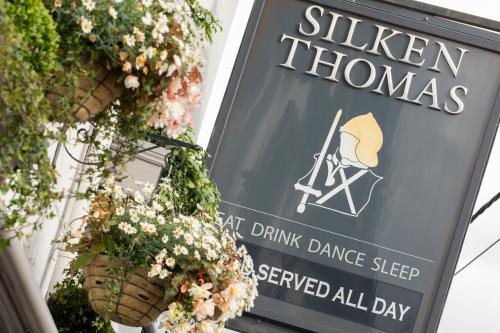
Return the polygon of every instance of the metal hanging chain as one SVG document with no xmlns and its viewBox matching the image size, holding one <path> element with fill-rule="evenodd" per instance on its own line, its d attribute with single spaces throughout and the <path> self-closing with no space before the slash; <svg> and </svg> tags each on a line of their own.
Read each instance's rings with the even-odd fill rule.
<svg viewBox="0 0 500 333">
<path fill-rule="evenodd" d="M 497 201 L 500 199 L 500 192 L 495 195 L 487 202 L 476 211 L 473 215 L 470 222 L 471 224 L 475 220 L 488 209 Z M 480 253 L 461 268 L 457 271 L 454 274 L 454 276 L 458 275 L 461 272 L 482 256 L 497 244 L 500 242 L 500 238 L 493 243 Z"/>
<path fill-rule="evenodd" d="M 494 196 L 486 203 L 477 210 L 476 213 L 474 213 L 471 219 L 470 223 L 474 222 L 474 220 L 482 214 L 489 208 L 491 207 L 493 203 L 500 199 L 500 192 Z"/>
<path fill-rule="evenodd" d="M 458 275 L 461 272 L 466 268 L 469 266 L 483 255 L 497 244 L 500 242 L 500 238 L 494 242 L 494 243 L 489 246 L 474 258 L 465 265 L 460 269 L 454 273 L 454 276 Z"/>
</svg>

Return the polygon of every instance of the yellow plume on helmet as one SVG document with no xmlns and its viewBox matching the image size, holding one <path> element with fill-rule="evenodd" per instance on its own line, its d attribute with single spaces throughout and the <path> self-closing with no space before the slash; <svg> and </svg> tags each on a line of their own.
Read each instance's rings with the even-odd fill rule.
<svg viewBox="0 0 500 333">
<path fill-rule="evenodd" d="M 351 134 L 359 140 L 355 152 L 360 162 L 369 167 L 376 167 L 378 164 L 378 159 L 377 152 L 381 149 L 383 142 L 383 134 L 379 125 L 371 112 L 366 114 L 355 117 L 351 119 L 340 128 L 340 132 L 343 132 Z"/>
</svg>

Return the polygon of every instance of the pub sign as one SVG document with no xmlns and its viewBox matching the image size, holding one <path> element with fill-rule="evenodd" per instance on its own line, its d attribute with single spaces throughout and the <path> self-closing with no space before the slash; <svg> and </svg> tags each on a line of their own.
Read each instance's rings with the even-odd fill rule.
<svg viewBox="0 0 500 333">
<path fill-rule="evenodd" d="M 343 1 L 261 0 L 256 1 L 210 144 L 211 176 L 220 188 L 222 200 L 220 215 L 226 228 L 238 234 L 254 258 L 260 293 L 253 314 L 302 329 L 317 332 L 387 332 L 392 333 L 435 332 L 498 122 L 500 73 L 499 39 L 472 27 L 442 20 L 430 20 L 424 13 L 374 1 Z"/>
</svg>

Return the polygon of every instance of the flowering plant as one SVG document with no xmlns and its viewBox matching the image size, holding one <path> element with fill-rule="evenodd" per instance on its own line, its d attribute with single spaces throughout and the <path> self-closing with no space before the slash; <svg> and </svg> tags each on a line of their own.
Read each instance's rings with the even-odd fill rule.
<svg viewBox="0 0 500 333">
<path fill-rule="evenodd" d="M 202 153 L 192 152 L 185 156 L 186 161 L 183 167 L 171 170 L 170 175 L 162 178 L 156 192 L 151 184 L 143 184 L 142 190 L 134 192 L 124 189 L 109 178 L 91 201 L 90 209 L 78 234 L 79 242 L 68 247 L 79 254 L 73 262 L 73 270 L 87 265 L 94 256 L 100 254 L 124 260 L 134 267 L 147 267 L 149 278 L 156 278 L 164 282 L 164 301 L 169 307 L 160 317 L 162 327 L 172 332 L 219 332 L 227 321 L 253 306 L 253 301 L 257 294 L 257 281 L 253 269 L 253 263 L 244 246 L 237 247 L 235 237 L 223 229 L 216 209 L 218 193 L 205 193 L 194 197 L 206 196 L 206 200 L 198 199 L 196 203 L 192 201 L 193 193 L 186 184 L 196 178 L 186 179 L 186 175 L 198 173 L 197 185 L 207 177 Z M 216 187 L 204 186 L 214 192 Z M 185 147 L 177 150 L 185 152 Z"/>
<path fill-rule="evenodd" d="M 203 65 L 203 50 L 212 37 L 212 33 L 219 28 L 219 23 L 209 11 L 200 6 L 196 0 L 85 0 L 79 1 L 61 0 L 47 1 L 57 22 L 62 38 L 62 44 L 67 48 L 77 49 L 88 61 L 102 63 L 110 70 L 117 74 L 119 83 L 127 90 L 120 99 L 122 112 L 133 112 L 142 107 L 142 112 L 154 112 L 157 98 L 167 94 L 171 100 L 179 88 L 173 88 L 181 82 L 184 88 L 200 81 L 200 70 Z M 156 127 L 164 127 L 164 123 Z"/>
<path fill-rule="evenodd" d="M 86 99 L 77 96 L 94 94 L 93 89 L 78 89 L 98 83 L 97 76 L 106 71 L 106 88 L 110 77 L 115 86 L 110 90 L 117 91 L 119 96 L 111 106 L 92 116 L 92 130 L 78 139 L 90 146 L 85 159 L 93 164 L 81 174 L 77 181 L 91 180 L 119 173 L 125 163 L 131 159 L 139 150 L 146 133 L 152 131 L 176 138 L 187 131 L 191 122 L 191 111 L 198 105 L 204 47 L 212 40 L 212 34 L 221 27 L 210 11 L 200 6 L 197 0 L 44 0 L 57 24 L 57 29 L 61 37 L 60 46 L 60 62 L 69 72 L 62 79 L 64 89 L 50 89 L 60 97 L 56 105 L 62 105 L 60 109 L 75 110 L 75 101 L 94 101 L 96 105 L 103 106 L 98 93 Z M 87 198 L 89 194 L 87 190 L 82 196 Z M 83 109 L 77 106 L 78 112 Z"/>
<path fill-rule="evenodd" d="M 155 103 L 155 111 L 148 120 L 149 126 L 160 130 L 169 137 L 176 138 L 186 132 L 186 128 L 192 127 L 192 119 L 191 114 L 198 104 L 201 96 L 200 86 L 201 78 L 199 72 L 195 71 L 190 75 L 188 80 L 177 77 L 171 81 L 166 91 Z"/>
</svg>

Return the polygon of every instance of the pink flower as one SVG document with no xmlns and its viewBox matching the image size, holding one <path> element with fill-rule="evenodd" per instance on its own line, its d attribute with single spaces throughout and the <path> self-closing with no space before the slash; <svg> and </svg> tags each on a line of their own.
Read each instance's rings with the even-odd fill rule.
<svg viewBox="0 0 500 333">
<path fill-rule="evenodd" d="M 194 307 L 193 311 L 198 321 L 204 319 L 208 316 L 210 317 L 214 315 L 215 305 L 214 301 L 212 299 L 204 300 L 201 298 L 194 302 Z"/>
<path fill-rule="evenodd" d="M 177 77 L 176 77 L 172 79 L 167 88 L 167 94 L 169 99 L 173 99 L 177 93 L 182 87 L 182 82 L 181 78 Z"/>
</svg>

